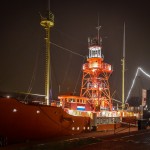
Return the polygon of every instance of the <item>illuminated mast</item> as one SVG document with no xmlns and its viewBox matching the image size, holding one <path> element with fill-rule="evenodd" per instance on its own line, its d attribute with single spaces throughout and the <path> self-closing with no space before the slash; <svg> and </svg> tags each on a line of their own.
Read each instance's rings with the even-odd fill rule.
<svg viewBox="0 0 150 150">
<path fill-rule="evenodd" d="M 80 94 L 81 97 L 87 97 L 89 98 L 88 102 L 89 102 L 92 108 L 92 110 L 96 111 L 102 109 L 107 109 L 112 110 L 112 105 L 110 93 L 109 84 L 108 80 L 113 70 L 112 71 L 111 65 L 108 64 L 103 62 L 104 58 L 104 57 L 101 52 L 102 46 L 101 47 L 102 40 L 99 35 L 100 26 L 97 27 L 98 31 L 98 37 L 94 38 L 88 38 L 88 41 L 89 55 L 87 59 L 87 63 L 83 64 L 83 73 L 81 89 Z"/>
<path fill-rule="evenodd" d="M 125 22 L 124 24 L 124 28 L 123 41 L 123 57 L 121 61 L 122 61 L 122 110 L 123 110 L 125 106 L 124 95 L 125 91 L 124 87 L 125 73 Z"/>
<path fill-rule="evenodd" d="M 46 44 L 46 70 L 45 77 L 46 75 L 45 84 L 45 96 L 46 94 L 45 98 L 46 104 L 49 105 L 49 99 L 50 95 L 49 97 L 50 93 L 49 95 L 50 91 L 50 74 L 51 76 L 50 67 L 50 28 L 54 26 L 54 15 L 50 12 L 50 8 L 49 7 L 48 14 L 44 17 L 41 16 L 41 23 L 40 21 L 41 26 L 43 26 L 46 32 L 46 38 L 45 36 Z M 50 1 L 48 2 L 50 3 Z M 48 5 L 50 6 L 50 4 Z"/>
</svg>

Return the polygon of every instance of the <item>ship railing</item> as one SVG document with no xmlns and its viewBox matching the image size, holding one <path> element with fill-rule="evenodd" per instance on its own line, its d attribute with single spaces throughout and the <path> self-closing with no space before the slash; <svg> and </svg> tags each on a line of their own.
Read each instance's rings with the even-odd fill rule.
<svg viewBox="0 0 150 150">
<path fill-rule="evenodd" d="M 100 69 L 106 71 L 112 71 L 112 66 L 110 64 L 104 63 L 99 63 L 101 64 L 97 63 L 95 64 L 97 65 L 93 64 L 85 63 L 83 66 L 83 70 L 90 69 Z"/>
</svg>

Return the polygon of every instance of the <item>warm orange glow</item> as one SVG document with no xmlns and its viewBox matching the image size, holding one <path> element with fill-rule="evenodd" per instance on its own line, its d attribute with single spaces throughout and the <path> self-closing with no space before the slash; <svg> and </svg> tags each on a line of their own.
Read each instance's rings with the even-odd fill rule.
<svg viewBox="0 0 150 150">
<path fill-rule="evenodd" d="M 89 39 L 89 56 L 87 59 L 87 63 L 83 64 L 83 71 L 82 84 L 81 89 L 80 96 L 84 97 L 88 97 L 90 100 L 91 105 L 93 105 L 94 110 L 98 107 L 103 109 L 107 109 L 112 110 L 112 105 L 110 93 L 109 84 L 108 80 L 113 70 L 112 69 L 111 65 L 103 62 L 104 58 L 102 54 L 101 53 L 101 45 L 99 45 L 98 39 Z"/>
</svg>

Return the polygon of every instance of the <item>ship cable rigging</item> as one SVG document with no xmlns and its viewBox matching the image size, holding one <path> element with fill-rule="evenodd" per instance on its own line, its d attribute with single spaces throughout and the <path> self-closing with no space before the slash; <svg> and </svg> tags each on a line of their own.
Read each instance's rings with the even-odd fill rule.
<svg viewBox="0 0 150 150">
<path fill-rule="evenodd" d="M 67 62 L 69 62 L 66 67 L 66 70 L 64 75 L 64 79 L 62 81 L 62 85 L 64 85 L 65 81 L 66 78 L 67 80 L 67 77 L 69 70 L 71 64 L 72 54 L 71 54 L 68 59 L 69 61 Z"/>
<path fill-rule="evenodd" d="M 28 88 L 26 97 L 23 99 L 26 100 L 28 96 L 29 95 L 30 95 L 32 90 L 33 84 L 33 83 L 35 80 L 36 76 L 36 72 L 39 59 L 39 53 L 38 51 L 36 58 L 34 67 L 32 75 L 31 80 L 29 84 L 29 87 Z M 76 52 L 74 52 L 71 50 L 58 45 L 59 44 L 56 44 L 52 42 L 50 42 L 51 44 L 59 48 L 71 53 L 72 54 L 74 54 L 79 56 L 83 58 L 84 58 L 85 61 L 85 56 L 82 55 Z M 51 97 L 52 99 L 52 91 L 50 91 Z M 54 66 L 52 66 L 53 68 L 54 70 Z M 80 76 L 80 73 L 79 74 Z M 58 85 L 58 82 L 57 83 Z"/>
<path fill-rule="evenodd" d="M 52 42 L 49 43 L 57 47 L 67 51 L 71 53 L 79 56 L 83 58 L 85 57 L 85 56 L 78 53 L 70 50 L 61 46 L 59 46 L 59 45 Z"/>
<path fill-rule="evenodd" d="M 36 57 L 33 71 L 31 79 L 28 90 L 27 89 L 27 94 L 24 99 L 25 102 L 29 94 L 30 96 L 32 89 L 34 83 L 33 83 L 35 80 L 36 74 L 35 76 L 36 72 L 39 58 L 39 52 L 38 50 Z"/>
<path fill-rule="evenodd" d="M 81 67 L 77 80 L 73 93 L 73 95 L 75 95 L 77 86 L 79 82 L 80 77 L 82 72 L 82 67 Z M 83 64 L 86 58 L 85 56 L 83 62 Z"/>
<path fill-rule="evenodd" d="M 83 63 L 85 60 L 86 56 L 80 54 L 69 49 L 65 48 L 64 47 L 50 41 L 50 44 L 64 50 L 72 54 L 80 56 L 80 57 L 84 58 Z M 67 34 L 63 32 L 62 31 L 55 28 L 56 31 L 62 34 L 68 38 L 72 40 L 76 40 L 77 42 L 77 39 L 73 38 L 71 37 L 73 36 L 70 36 Z M 81 67 L 81 71 L 80 69 L 79 73 L 75 87 L 73 91 L 73 96 L 75 94 L 76 90 L 79 80 L 82 69 Z M 67 67 L 64 78 L 62 84 L 64 84 L 64 80 L 68 77 L 66 77 L 68 73 L 69 68 L 71 63 L 69 63 L 68 62 Z M 60 83 L 59 85 L 57 78 L 56 80 L 57 84 L 59 88 L 59 94 L 61 90 L 60 87 Z M 71 60 L 72 56 L 72 55 L 68 58 Z M 80 42 L 81 44 L 81 41 Z"/>
<path fill-rule="evenodd" d="M 84 43 L 86 42 L 80 42 L 82 41 L 77 39 L 79 38 L 75 38 L 74 35 L 71 35 L 70 37 L 70 35 L 55 27 L 54 30 L 59 33 L 63 35 L 66 39 L 74 42 L 75 43 L 77 43 L 81 45 L 87 46 L 88 45 Z"/>
<path fill-rule="evenodd" d="M 150 78 L 150 75 L 146 72 L 140 67 L 138 67 L 136 71 L 136 72 L 135 76 L 133 80 L 129 91 L 125 102 L 127 102 L 129 97 L 130 97 L 131 92 L 135 83 L 136 78 L 138 75 L 139 71 L 140 71 L 149 78 Z"/>
<path fill-rule="evenodd" d="M 86 57 L 80 54 L 69 49 L 63 47 L 59 45 L 52 42 L 49 43 L 55 46 L 68 52 L 72 54 L 77 55 L 83 58 L 84 58 L 83 61 L 84 62 Z M 76 84 L 74 89 L 73 94 L 74 96 L 79 80 L 80 76 L 82 69 L 81 69 L 78 76 Z M 65 77 L 67 76 L 70 65 L 70 63 L 68 63 L 66 73 L 65 71 L 65 76 L 63 82 L 61 83 L 64 84 L 64 80 L 68 77 Z M 71 60 L 72 56 L 72 55 L 68 58 Z M 59 88 L 59 92 L 60 94 L 60 90 Z M 60 85 L 57 86 L 61 87 L 60 86 Z M 58 82 L 56 83 L 58 84 Z M 69 60 L 69 62 L 70 62 L 70 61 Z"/>
</svg>

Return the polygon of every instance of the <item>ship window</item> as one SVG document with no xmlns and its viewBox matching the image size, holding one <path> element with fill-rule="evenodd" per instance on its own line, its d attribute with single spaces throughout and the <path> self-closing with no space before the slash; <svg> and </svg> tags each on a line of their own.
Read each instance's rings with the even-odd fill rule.
<svg viewBox="0 0 150 150">
<path fill-rule="evenodd" d="M 80 99 L 80 103 L 82 103 L 82 99 Z"/>
<path fill-rule="evenodd" d="M 71 99 L 70 97 L 69 102 L 75 102 L 75 99 Z"/>
<path fill-rule="evenodd" d="M 95 51 L 95 57 L 97 57 L 97 51 Z"/>
<path fill-rule="evenodd" d="M 79 99 L 77 99 L 77 102 L 79 102 Z"/>
<path fill-rule="evenodd" d="M 100 49 L 98 52 L 98 56 L 101 56 Z"/>
<path fill-rule="evenodd" d="M 77 130 L 79 130 L 79 127 L 77 127 Z"/>
</svg>

